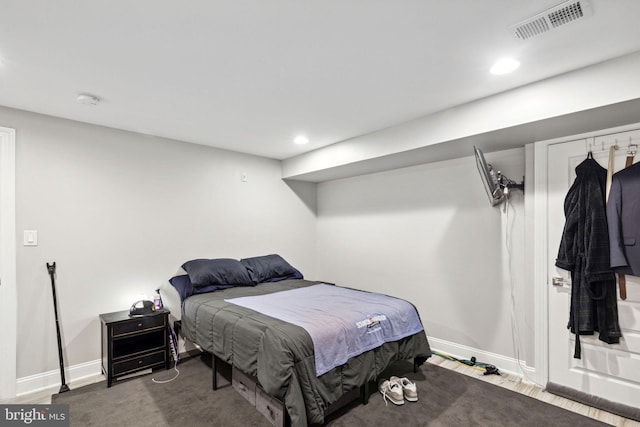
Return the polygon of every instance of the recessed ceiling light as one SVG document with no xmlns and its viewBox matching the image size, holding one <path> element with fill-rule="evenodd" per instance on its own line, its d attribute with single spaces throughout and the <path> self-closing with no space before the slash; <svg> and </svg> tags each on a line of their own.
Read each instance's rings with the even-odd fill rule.
<svg viewBox="0 0 640 427">
<path fill-rule="evenodd" d="M 99 98 L 93 95 L 87 94 L 79 94 L 77 97 L 77 102 L 84 105 L 96 105 L 100 102 Z"/>
<path fill-rule="evenodd" d="M 296 144 L 303 145 L 308 143 L 309 141 L 307 137 L 303 135 L 299 135 L 295 137 L 294 142 Z"/>
<path fill-rule="evenodd" d="M 520 66 L 520 62 L 514 59 L 510 58 L 504 58 L 499 60 L 491 67 L 490 72 L 495 75 L 501 75 L 509 73 L 516 69 Z"/>
</svg>

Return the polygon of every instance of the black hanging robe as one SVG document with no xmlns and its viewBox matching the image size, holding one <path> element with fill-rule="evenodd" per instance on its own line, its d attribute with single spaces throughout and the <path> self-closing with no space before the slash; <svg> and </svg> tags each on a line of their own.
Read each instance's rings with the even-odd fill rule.
<svg viewBox="0 0 640 427">
<path fill-rule="evenodd" d="M 599 339 L 609 344 L 618 343 L 621 333 L 618 322 L 617 300 L 615 275 L 610 267 L 609 241 L 606 214 L 606 197 L 605 192 L 607 171 L 595 161 L 589 152 L 588 157 L 576 167 L 576 178 L 564 201 L 565 225 L 556 262 L 557 267 L 570 271 L 572 280 L 570 313 L 568 327 L 576 336 L 574 358 L 581 358 L 580 335 L 592 334 L 595 330 L 599 332 Z"/>
</svg>

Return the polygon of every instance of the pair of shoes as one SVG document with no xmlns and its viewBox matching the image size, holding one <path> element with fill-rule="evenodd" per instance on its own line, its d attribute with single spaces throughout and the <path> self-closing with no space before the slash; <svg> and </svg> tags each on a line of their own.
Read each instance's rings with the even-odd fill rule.
<svg viewBox="0 0 640 427">
<path fill-rule="evenodd" d="M 418 401 L 418 396 L 416 384 L 412 382 L 406 377 L 401 378 L 394 376 L 390 377 L 390 381 L 396 383 L 400 385 L 402 389 L 404 398 L 408 401 L 414 402 Z"/>
<path fill-rule="evenodd" d="M 418 400 L 416 384 L 410 381 L 409 379 L 393 376 L 388 380 L 383 380 L 379 385 L 379 390 L 383 396 L 386 406 L 388 398 L 393 404 L 400 405 L 404 404 L 404 398 L 408 401 L 414 402 Z"/>
<path fill-rule="evenodd" d="M 403 392 L 401 384 L 397 382 L 388 380 L 382 380 L 379 385 L 379 390 L 382 395 L 386 406 L 387 404 L 387 398 L 396 405 L 403 405 L 404 401 Z"/>
</svg>

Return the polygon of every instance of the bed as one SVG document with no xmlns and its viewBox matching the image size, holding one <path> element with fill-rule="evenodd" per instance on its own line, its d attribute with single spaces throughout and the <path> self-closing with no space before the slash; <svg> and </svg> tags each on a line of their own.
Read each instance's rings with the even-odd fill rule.
<svg viewBox="0 0 640 427">
<path fill-rule="evenodd" d="M 247 375 L 255 378 L 264 391 L 284 403 L 292 426 L 322 424 L 329 407 L 343 396 L 376 380 L 382 371 L 395 360 L 412 360 L 419 365 L 432 355 L 424 330 L 387 342 L 349 358 L 338 366 L 326 369 L 318 375 L 314 339 L 305 328 L 238 304 L 239 299 L 280 296 L 290 292 L 302 292 L 334 286 L 303 279 L 301 274 L 277 255 L 241 260 L 240 264 L 245 266 L 249 277 L 244 277 L 241 268 L 237 271 L 242 277 L 232 286 L 225 282 L 234 281 L 233 275 L 226 271 L 214 278 L 202 278 L 203 271 L 211 273 L 211 260 L 199 260 L 194 264 L 185 263 L 184 267 L 188 274 L 180 274 L 171 279 L 173 285 L 180 281 L 191 282 L 192 292 L 182 292 L 177 288 L 181 303 L 180 317 L 181 335 L 218 359 L 230 364 Z M 230 260 L 216 263 L 216 267 L 234 265 L 233 270 L 238 266 Z M 220 286 L 212 292 L 198 292 L 204 286 Z M 379 295 L 345 289 L 365 295 Z"/>
</svg>

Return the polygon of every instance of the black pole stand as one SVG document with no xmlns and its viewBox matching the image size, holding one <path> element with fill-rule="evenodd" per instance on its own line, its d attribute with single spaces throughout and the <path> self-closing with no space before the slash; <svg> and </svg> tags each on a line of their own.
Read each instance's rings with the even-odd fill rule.
<svg viewBox="0 0 640 427">
<path fill-rule="evenodd" d="M 57 303 L 55 284 L 56 263 L 54 261 L 52 264 L 46 263 L 47 267 L 51 280 L 52 289 L 53 297 L 53 301 L 56 325 L 57 339 L 59 360 L 61 377 L 61 382 L 62 384 L 59 393 L 70 391 L 70 389 L 66 383 L 65 379 L 62 346 L 61 336 L 59 322 L 58 318 Z"/>
</svg>

